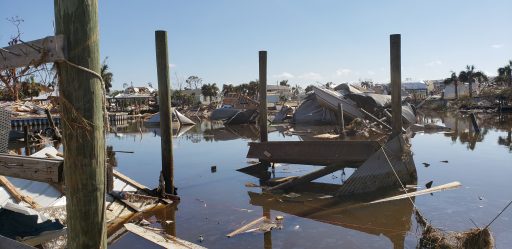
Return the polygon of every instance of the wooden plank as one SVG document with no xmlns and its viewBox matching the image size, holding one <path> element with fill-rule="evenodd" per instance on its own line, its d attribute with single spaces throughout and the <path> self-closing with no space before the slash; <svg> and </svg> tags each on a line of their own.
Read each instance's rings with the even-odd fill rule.
<svg viewBox="0 0 512 249">
<path fill-rule="evenodd" d="M 0 248 L 3 249 L 35 249 L 35 247 L 30 246 L 11 239 L 0 235 Z"/>
<path fill-rule="evenodd" d="M 335 163 L 344 164 L 348 167 L 357 167 L 366 160 L 376 151 L 380 148 L 378 142 L 374 141 L 275 141 L 271 142 L 265 142 L 259 143 L 253 142 L 249 143 L 250 147 L 246 158 L 255 158 L 272 162 L 281 163 L 309 164 L 312 165 L 330 165 Z"/>
<path fill-rule="evenodd" d="M 15 186 L 5 177 L 4 176 L 0 176 L 0 185 L 4 186 L 7 191 L 17 202 L 21 202 L 22 201 L 30 205 L 30 206 L 35 209 L 40 208 L 42 207 L 30 197 L 26 196 L 19 192 Z"/>
<path fill-rule="evenodd" d="M 411 192 L 404 194 L 390 197 L 373 201 L 367 204 L 372 204 L 389 201 L 398 200 L 422 195 L 447 190 L 453 189 L 457 188 L 461 186 L 461 183 L 457 181 L 453 182 L 433 187 L 429 189 L 420 190 L 420 191 Z"/>
<path fill-rule="evenodd" d="M 141 237 L 161 246 L 165 248 L 190 249 L 203 249 L 204 247 L 182 240 L 170 235 L 163 235 L 156 232 L 152 230 L 143 228 L 132 223 L 128 223 L 123 225 L 127 230 Z"/>
<path fill-rule="evenodd" d="M 62 183 L 63 160 L 47 159 L 5 154 L 0 154 L 0 175 L 13 177 L 49 183 Z"/>
<path fill-rule="evenodd" d="M 64 35 L 57 35 L 55 36 L 50 36 L 40 39 L 10 46 L 0 49 L 0 70 L 20 67 L 24 67 L 30 65 L 46 63 L 50 62 L 63 61 L 66 57 L 64 51 Z"/>
</svg>

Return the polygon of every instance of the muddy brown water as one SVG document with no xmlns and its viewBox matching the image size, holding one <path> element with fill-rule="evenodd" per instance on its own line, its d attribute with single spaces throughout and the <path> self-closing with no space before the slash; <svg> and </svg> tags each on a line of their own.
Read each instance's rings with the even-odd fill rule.
<svg viewBox="0 0 512 249">
<path fill-rule="evenodd" d="M 250 164 L 245 157 L 248 149 L 247 143 L 258 139 L 257 127 L 250 125 L 226 126 L 216 123 L 202 122 L 187 130 L 173 131 L 180 134 L 174 138 L 175 183 L 182 201 L 175 207 L 170 207 L 156 214 L 148 214 L 147 219 L 157 227 L 162 227 L 169 233 L 209 248 L 417 248 L 420 231 L 414 217 L 412 203 L 407 199 L 354 208 L 346 208 L 352 204 L 351 200 L 339 201 L 317 198 L 324 194 L 329 193 L 350 176 L 353 170 L 349 169 L 326 176 L 305 187 L 312 194 L 304 194 L 296 199 L 284 199 L 274 196 L 262 195 L 260 188 L 246 187 L 247 183 L 259 184 L 259 179 L 235 170 Z M 471 122 L 467 115 L 450 113 L 426 113 L 419 117 L 420 122 L 433 122 L 451 127 L 451 132 L 418 132 L 411 138 L 413 155 L 418 175 L 418 185 L 424 189 L 427 182 L 433 181 L 433 186 L 458 181 L 463 184 L 460 188 L 412 198 L 413 202 L 433 225 L 446 231 L 458 231 L 467 230 L 474 227 L 472 220 L 480 227 L 485 226 L 512 198 L 512 150 L 511 143 L 512 117 L 486 114 L 478 114 L 481 133 L 477 134 L 472 131 Z M 160 138 L 158 129 L 142 127 L 139 122 L 118 128 L 118 134 L 108 134 L 107 144 L 113 146 L 114 150 L 135 151 L 131 154 L 117 153 L 118 170 L 149 187 L 157 187 L 160 168 Z M 279 215 L 284 216 L 284 228 L 266 233 L 248 233 L 229 238 L 225 235 L 269 211 L 272 218 Z M 512 209 L 508 209 L 492 224 L 491 229 L 497 248 L 512 248 Z M 323 133 L 336 128 L 327 126 L 301 126 L 293 129 L 307 132 L 290 134 L 280 127 L 270 127 L 269 141 L 286 140 L 292 141 L 313 139 L 310 134 Z M 161 248 L 127 232 L 110 248 Z M 319 168 L 313 166 L 277 164 L 274 173 L 276 177 L 301 175 Z M 175 220 L 172 224 L 160 224 L 160 220 Z M 217 166 L 216 173 L 211 173 L 211 166 Z M 205 239 L 201 242 L 197 241 L 201 235 Z"/>
</svg>

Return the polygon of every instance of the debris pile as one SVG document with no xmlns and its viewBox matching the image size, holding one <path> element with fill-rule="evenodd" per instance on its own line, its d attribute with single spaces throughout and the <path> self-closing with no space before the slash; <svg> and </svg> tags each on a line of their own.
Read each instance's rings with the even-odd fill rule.
<svg viewBox="0 0 512 249">
<path fill-rule="evenodd" d="M 24 102 L 6 102 L 0 103 L 0 107 L 10 112 L 12 117 L 24 117 L 37 115 L 41 115 L 41 116 L 45 115 L 45 110 L 47 109 L 54 113 L 58 111 L 55 106 L 51 103 L 38 103 L 30 101 L 26 101 Z"/>
<path fill-rule="evenodd" d="M 426 249 L 489 249 L 494 248 L 494 240 L 488 228 L 476 228 L 463 232 L 444 232 L 439 229 L 435 228 L 427 222 L 425 218 L 416 210 L 415 213 L 417 222 L 423 229 L 422 235 L 419 242 L 419 248 Z"/>
</svg>

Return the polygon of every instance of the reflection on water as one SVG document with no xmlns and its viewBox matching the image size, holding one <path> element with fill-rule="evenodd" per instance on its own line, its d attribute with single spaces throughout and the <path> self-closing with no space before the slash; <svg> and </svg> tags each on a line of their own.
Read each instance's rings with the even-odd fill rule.
<svg viewBox="0 0 512 249">
<path fill-rule="evenodd" d="M 235 170 L 250 164 L 245 157 L 248 149 L 247 143 L 259 139 L 258 128 L 253 125 L 224 126 L 220 123 L 202 122 L 193 126 L 173 129 L 174 139 L 173 143 L 175 172 L 175 183 L 182 200 L 176 207 L 170 207 L 159 212 L 147 214 L 144 218 L 151 222 L 152 226 L 164 228 L 168 233 L 210 248 L 416 248 L 418 240 L 417 224 L 412 217 L 412 203 L 407 199 L 368 206 L 360 205 L 364 200 L 337 201 L 331 198 L 323 199 L 318 197 L 334 192 L 342 181 L 352 173 L 348 169 L 345 175 L 338 173 L 328 175 L 295 191 L 302 195 L 297 199 L 284 199 L 279 196 L 262 194 L 259 188 L 246 187 L 246 183 L 259 184 L 259 180 Z M 417 166 L 418 186 L 424 189 L 426 183 L 433 181 L 433 186 L 459 180 L 464 187 L 457 189 L 414 198 L 414 203 L 435 226 L 452 231 L 468 230 L 474 226 L 469 219 L 484 227 L 510 200 L 509 191 L 502 191 L 512 188 L 511 141 L 512 117 L 478 113 L 477 117 L 481 130 L 480 134 L 474 133 L 468 115 L 449 113 L 426 113 L 421 115 L 420 120 L 426 123 L 435 122 L 451 128 L 452 133 L 418 133 L 411 139 L 414 162 Z M 114 150 L 131 151 L 135 153 L 117 153 L 118 170 L 150 188 L 157 187 L 161 167 L 159 128 L 146 128 L 142 123 L 136 122 L 113 128 L 114 133 L 108 134 L 107 142 Z M 242 234 L 228 239 L 225 235 L 262 215 L 273 217 L 280 215 L 285 216 L 283 229 L 263 234 L 255 233 Z M 284 140 L 293 141 L 312 139 L 314 134 L 332 131 L 336 127 L 292 127 L 296 132 L 290 133 L 287 126 L 271 126 L 269 137 L 270 141 Z M 508 209 L 491 227 L 498 248 L 511 248 L 512 213 Z M 303 175 L 319 168 L 313 166 L 278 164 L 274 173 L 276 177 Z M 126 234 L 111 248 L 160 248 L 132 234 Z M 217 166 L 217 172 L 211 173 L 210 166 Z M 201 244 L 198 240 L 199 236 L 205 237 Z"/>
<path fill-rule="evenodd" d="M 404 248 L 405 238 L 411 227 L 411 218 L 413 214 L 413 208 L 414 198 L 398 200 L 393 202 L 386 202 L 370 205 L 364 204 L 368 201 L 374 200 L 380 196 L 387 196 L 401 194 L 397 192 L 389 192 L 378 195 L 368 196 L 364 199 L 352 200 L 340 200 L 336 198 L 325 198 L 326 194 L 331 194 L 340 186 L 332 184 L 310 183 L 300 187 L 309 192 L 300 192 L 302 196 L 292 199 L 288 199 L 280 195 L 276 195 L 265 193 L 257 193 L 249 191 L 250 203 L 256 206 L 260 206 L 264 209 L 281 212 L 292 215 L 361 232 L 366 234 L 378 236 L 383 235 L 389 239 L 393 244 L 393 248 Z M 324 248 L 321 241 L 318 241 L 318 248 Z"/>
<path fill-rule="evenodd" d="M 458 141 L 462 144 L 465 144 L 469 150 L 474 150 L 478 143 L 483 141 L 490 131 L 507 132 L 507 136 L 499 136 L 497 143 L 504 146 L 508 147 L 509 151 L 512 151 L 510 143 L 510 135 L 512 128 L 512 116 L 504 114 L 502 115 L 498 115 L 486 113 L 476 113 L 477 122 L 481 130 L 479 133 L 475 132 L 469 115 L 460 113 L 438 113 L 433 112 L 429 113 L 422 113 L 418 116 L 421 123 L 433 123 L 442 124 L 451 129 L 451 131 L 443 133 L 445 136 L 450 138 L 454 143 Z"/>
</svg>

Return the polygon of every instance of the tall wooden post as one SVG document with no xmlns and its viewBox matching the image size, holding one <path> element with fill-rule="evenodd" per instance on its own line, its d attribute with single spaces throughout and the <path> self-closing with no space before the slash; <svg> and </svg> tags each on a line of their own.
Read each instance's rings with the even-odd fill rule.
<svg viewBox="0 0 512 249">
<path fill-rule="evenodd" d="M 338 103 L 338 110 L 340 121 L 340 127 L 341 125 L 340 133 L 343 134 L 345 133 L 344 122 L 344 117 L 343 108 L 341 103 Z"/>
<path fill-rule="evenodd" d="M 167 39 L 167 31 L 159 30 L 155 31 L 156 53 L 156 57 L 158 80 L 158 86 L 159 90 L 158 94 L 159 100 L 160 124 L 161 134 L 162 173 L 165 185 L 165 192 L 168 194 L 175 194 L 173 178 L 173 156 L 172 143 L 171 110 L 170 87 L 169 65 Z"/>
<path fill-rule="evenodd" d="M 401 38 L 400 34 L 391 34 L 390 37 L 390 72 L 391 78 L 392 118 L 392 125 L 393 135 L 401 134 L 402 130 L 402 117 L 401 94 Z"/>
<path fill-rule="evenodd" d="M 267 117 L 267 93 L 266 89 L 267 83 L 267 51 L 259 51 L 259 108 L 259 114 L 260 142 L 268 142 Z"/>
<path fill-rule="evenodd" d="M 64 172 L 66 189 L 67 205 L 68 248 L 106 248 L 105 207 L 105 148 L 104 117 L 104 88 L 99 76 L 67 63 L 57 63 L 57 69 L 59 77 L 60 100 L 63 134 L 64 156 Z M 67 60 L 72 63 L 95 72 L 100 73 L 98 18 L 98 8 L 96 0 L 54 0 L 56 34 L 64 34 L 67 50 Z"/>
</svg>

